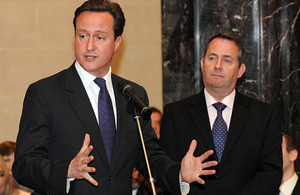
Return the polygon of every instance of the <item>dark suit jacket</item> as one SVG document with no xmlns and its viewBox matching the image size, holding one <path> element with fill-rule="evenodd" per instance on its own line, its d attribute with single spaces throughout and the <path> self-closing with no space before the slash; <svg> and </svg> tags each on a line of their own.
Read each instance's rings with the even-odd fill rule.
<svg viewBox="0 0 300 195">
<path fill-rule="evenodd" d="M 245 96 L 237 92 L 235 98 L 232 116 L 227 139 L 221 161 L 216 168 L 216 174 L 208 177 L 202 177 L 207 183 L 203 185 L 196 183 L 191 184 L 190 194 L 195 194 L 199 195 L 204 194 L 210 195 L 231 194 L 238 194 L 261 195 L 275 194 L 279 187 L 282 175 L 281 133 L 280 128 L 279 118 L 273 107 L 267 104 Z M 184 156 L 187 151 L 192 140 L 196 139 L 198 144 L 194 155 L 198 156 L 210 149 L 215 149 L 203 90 L 201 93 L 180 101 L 165 106 L 161 127 L 161 134 L 160 141 L 167 154 L 173 159 L 179 162 Z M 208 160 L 218 160 L 215 152 Z"/>
<path fill-rule="evenodd" d="M 296 184 L 292 193 L 292 195 L 300 195 L 300 177 L 298 173 L 297 172 L 298 178 L 298 179 Z"/>
<path fill-rule="evenodd" d="M 14 176 L 19 183 L 29 187 L 37 192 L 44 194 L 65 194 L 68 168 L 70 162 L 80 150 L 82 146 L 85 134 L 88 133 L 92 139 L 90 144 L 95 147 L 91 154 L 95 158 L 89 165 L 96 168 L 96 173 L 90 175 L 99 183 L 99 187 L 95 187 L 86 180 L 75 180 L 71 182 L 70 194 L 131 194 L 131 178 L 133 167 L 135 167 L 147 178 L 147 172 L 136 122 L 133 118 L 132 111 L 125 96 L 118 90 L 118 83 L 125 79 L 112 74 L 112 81 L 115 95 L 117 110 L 117 127 L 116 140 L 112 158 L 111 167 L 108 163 L 99 127 L 88 97 L 78 74 L 73 63 L 70 68 L 48 78 L 39 81 L 29 86 L 25 97 L 19 131 L 17 139 L 17 145 L 13 170 Z M 141 124 L 143 132 L 153 176 L 155 180 L 169 190 L 174 190 L 175 194 L 179 193 L 179 173 L 180 165 L 170 160 L 161 149 L 157 139 L 149 121 L 141 120 Z M 143 87 L 131 82 L 132 86 L 145 102 L 148 103 L 148 97 Z"/>
</svg>

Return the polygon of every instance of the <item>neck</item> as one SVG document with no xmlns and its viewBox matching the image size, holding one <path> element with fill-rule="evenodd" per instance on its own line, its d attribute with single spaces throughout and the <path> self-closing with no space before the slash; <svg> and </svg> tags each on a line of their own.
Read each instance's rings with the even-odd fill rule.
<svg viewBox="0 0 300 195">
<path fill-rule="evenodd" d="M 220 92 L 213 90 L 212 90 L 208 88 L 206 88 L 207 92 L 216 100 L 214 101 L 220 102 L 227 96 L 231 94 L 232 90 L 231 92 L 228 92 L 224 93 L 226 92 L 221 92 L 220 90 Z"/>
<path fill-rule="evenodd" d="M 295 169 L 296 168 L 292 167 L 289 169 L 284 171 L 283 174 L 282 180 L 281 183 L 282 184 L 289 180 L 291 178 L 292 178 L 295 173 Z"/>
</svg>

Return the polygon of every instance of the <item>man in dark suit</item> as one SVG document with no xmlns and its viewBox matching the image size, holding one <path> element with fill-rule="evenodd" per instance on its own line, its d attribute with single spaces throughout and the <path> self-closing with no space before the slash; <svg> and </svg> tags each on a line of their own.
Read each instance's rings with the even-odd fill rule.
<svg viewBox="0 0 300 195">
<path fill-rule="evenodd" d="M 240 94 L 235 88 L 237 80 L 245 73 L 245 65 L 242 60 L 242 49 L 239 37 L 232 33 L 222 33 L 210 37 L 207 41 L 205 49 L 204 56 L 201 60 L 201 64 L 204 86 L 204 90 L 198 94 L 171 104 L 165 106 L 164 113 L 162 118 L 160 142 L 166 152 L 172 159 L 180 162 L 183 158 L 191 140 L 196 139 L 198 144 L 194 154 L 197 155 L 202 153 L 207 150 L 211 149 L 216 152 L 209 159 L 219 161 L 215 175 L 206 177 L 205 184 L 194 183 L 190 184 L 190 194 L 195 194 L 199 195 L 204 194 L 210 195 L 229 194 L 242 194 L 261 195 L 275 194 L 278 190 L 282 174 L 281 136 L 280 125 L 278 114 L 272 106 L 267 104 Z"/>
<path fill-rule="evenodd" d="M 111 61 L 120 44 L 125 20 L 122 10 L 118 4 L 105 0 L 89 0 L 76 9 L 73 23 L 75 30 L 75 51 L 76 61 L 67 69 L 30 85 L 26 93 L 17 141 L 15 160 L 13 167 L 13 174 L 18 182 L 35 190 L 35 193 L 48 194 L 131 194 L 131 174 L 134 166 L 147 178 L 147 171 L 136 122 L 133 118 L 132 107 L 118 88 L 119 83 L 128 82 L 145 103 L 148 103 L 147 95 L 143 87 L 111 73 Z M 164 153 L 159 145 L 150 121 L 141 119 L 141 124 L 150 164 L 154 179 L 168 190 L 175 194 L 180 194 L 179 180 L 187 182 L 205 182 L 198 176 L 215 173 L 215 170 L 202 170 L 218 163 L 217 162 L 201 163 L 214 151 L 209 151 L 197 158 L 193 156 L 193 151 L 196 146 L 196 142 L 192 142 L 191 147 L 182 163 L 181 168 L 179 163 L 170 160 Z"/>
<path fill-rule="evenodd" d="M 292 137 L 286 133 L 282 131 L 282 144 L 283 164 L 283 175 L 280 187 L 279 186 L 280 191 L 279 195 L 300 195 L 300 183 L 299 176 L 295 171 L 295 163 L 298 158 L 298 154 L 297 147 Z"/>
</svg>

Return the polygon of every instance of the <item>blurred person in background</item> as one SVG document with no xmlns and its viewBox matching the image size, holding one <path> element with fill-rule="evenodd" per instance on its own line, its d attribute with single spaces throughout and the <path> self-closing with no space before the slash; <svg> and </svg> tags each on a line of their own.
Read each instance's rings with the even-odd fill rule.
<svg viewBox="0 0 300 195">
<path fill-rule="evenodd" d="M 300 180 L 298 179 L 298 175 L 295 171 L 295 163 L 298 158 L 298 154 L 297 147 L 294 141 L 294 140 L 291 136 L 284 132 L 282 132 L 282 144 L 283 164 L 283 175 L 279 189 L 280 191 L 279 195 L 296 195 L 300 194 Z"/>
<path fill-rule="evenodd" d="M 5 162 L 1 155 L 0 158 L 0 195 L 12 195 L 12 188 L 10 180 L 10 176 L 9 171 Z"/>
<path fill-rule="evenodd" d="M 150 107 L 151 112 L 152 110 L 151 119 L 151 124 L 156 134 L 158 139 L 160 138 L 160 127 L 162 115 L 162 112 L 158 109 L 155 107 Z"/>
<path fill-rule="evenodd" d="M 134 168 L 132 176 L 132 195 L 153 195 L 151 186 L 149 183 L 144 177 L 143 175 L 142 175 Z M 167 193 L 165 192 L 160 188 L 156 186 L 155 185 L 156 194 L 159 195 L 166 195 Z"/>
<path fill-rule="evenodd" d="M 6 141 L 1 143 L 0 144 L 0 154 L 3 158 L 5 162 L 9 172 L 10 181 L 13 194 L 14 195 L 27 195 L 31 194 L 32 190 L 18 184 L 14 178 L 12 174 L 12 165 L 14 161 L 15 150 L 16 148 L 16 143 L 11 141 Z"/>
</svg>

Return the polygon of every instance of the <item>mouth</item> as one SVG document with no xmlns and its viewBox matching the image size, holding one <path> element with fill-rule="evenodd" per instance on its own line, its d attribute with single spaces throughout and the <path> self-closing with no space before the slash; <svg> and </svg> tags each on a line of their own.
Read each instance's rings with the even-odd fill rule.
<svg viewBox="0 0 300 195">
<path fill-rule="evenodd" d="M 95 58 L 97 57 L 93 55 L 86 55 L 85 57 L 90 59 Z"/>
<path fill-rule="evenodd" d="M 222 75 L 218 74 L 212 74 L 212 76 L 217 77 L 224 77 Z"/>
<path fill-rule="evenodd" d="M 92 60 L 96 58 L 96 56 L 92 55 L 85 55 L 86 60 Z"/>
</svg>

